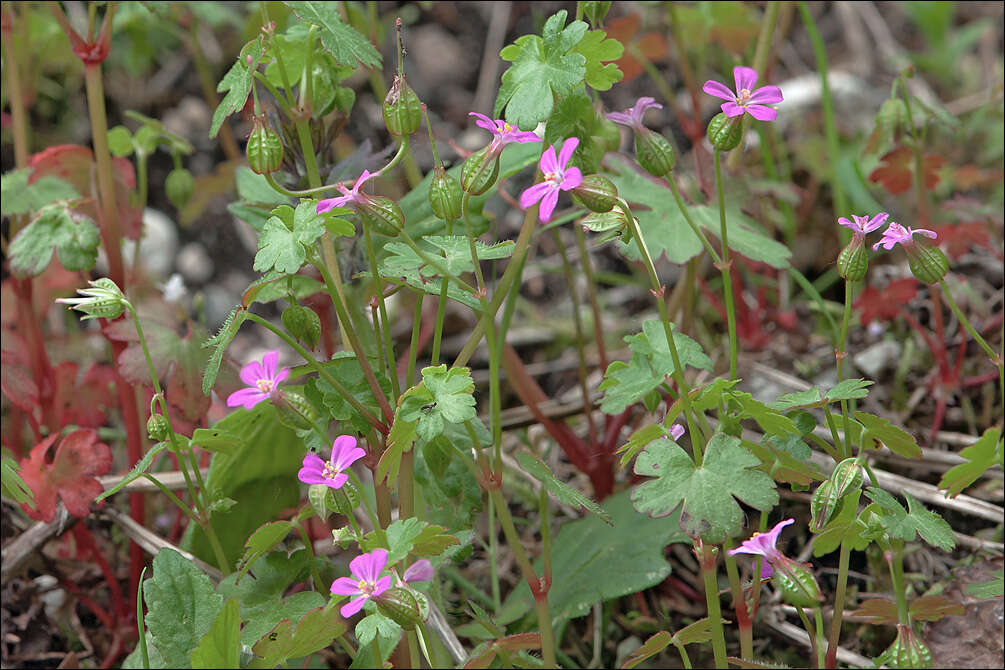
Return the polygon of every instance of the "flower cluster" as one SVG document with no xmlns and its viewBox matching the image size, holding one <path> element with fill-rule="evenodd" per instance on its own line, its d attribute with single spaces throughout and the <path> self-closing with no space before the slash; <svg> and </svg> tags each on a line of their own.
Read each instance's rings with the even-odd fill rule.
<svg viewBox="0 0 1005 670">
<path fill-rule="evenodd" d="M 734 69 L 735 92 L 719 81 L 707 80 L 703 86 L 703 91 L 708 94 L 728 101 L 721 104 L 721 110 L 728 117 L 738 117 L 746 113 L 760 121 L 774 121 L 777 117 L 777 110 L 766 105 L 782 102 L 783 98 L 781 91 L 777 86 L 766 86 L 754 89 L 759 74 L 752 68 L 739 66 Z"/>
<path fill-rule="evenodd" d="M 343 435 L 336 438 L 333 443 L 330 459 L 326 462 L 315 453 L 309 452 L 304 455 L 302 468 L 298 473 L 298 480 L 310 485 L 322 484 L 334 489 L 339 489 L 348 481 L 348 475 L 344 472 L 354 462 L 365 456 L 366 452 L 357 446 L 357 441 L 355 437 L 348 435 Z"/>
<path fill-rule="evenodd" d="M 468 115 L 476 117 L 476 125 L 493 133 L 493 139 L 488 149 L 488 153 L 496 153 L 508 144 L 538 142 L 543 141 L 534 132 L 518 130 L 502 119 L 492 119 L 485 115 L 471 111 Z"/>
</svg>

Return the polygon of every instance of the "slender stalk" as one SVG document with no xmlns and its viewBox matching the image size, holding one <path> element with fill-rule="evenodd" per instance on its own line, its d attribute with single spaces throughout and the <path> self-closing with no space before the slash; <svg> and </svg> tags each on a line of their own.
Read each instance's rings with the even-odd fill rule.
<svg viewBox="0 0 1005 670">
<path fill-rule="evenodd" d="M 722 258 L 719 266 L 722 273 L 724 300 L 727 313 L 727 322 L 729 341 L 729 369 L 730 379 L 737 379 L 737 339 L 734 296 L 732 290 L 730 249 L 729 251 L 724 198 L 724 187 L 721 175 L 721 168 L 720 151 L 715 150 L 714 155 L 715 178 L 720 220 L 720 236 L 722 248 Z"/>
<path fill-rule="evenodd" d="M 384 283 L 378 268 L 377 259 L 369 226 L 363 226 L 365 245 L 371 269 L 371 275 L 375 298 L 379 314 L 379 323 L 375 317 L 374 322 L 375 334 L 379 341 L 383 341 L 386 374 L 391 381 L 392 392 L 394 397 L 400 395 L 399 383 L 395 363 L 396 359 L 390 333 L 390 323 L 388 317 L 384 295 Z"/>
<path fill-rule="evenodd" d="M 846 345 L 848 328 L 856 281 L 845 280 L 845 300 L 838 349 L 836 357 L 837 378 L 839 383 L 844 380 L 843 365 L 846 354 Z M 849 406 L 847 400 L 841 399 L 840 404 L 843 421 L 844 436 L 843 453 L 845 458 L 849 457 L 851 452 L 851 436 Z"/>
<path fill-rule="evenodd" d="M 940 279 L 939 284 L 946 301 L 956 317 L 971 336 L 989 356 L 998 369 L 999 373 L 999 387 L 1000 398 L 1005 404 L 1005 364 L 1002 353 L 996 352 L 976 330 L 956 303 L 944 279 Z"/>
<path fill-rule="evenodd" d="M 414 380 L 414 375 L 418 353 L 419 339 L 422 322 L 422 313 L 424 293 L 418 293 L 416 299 L 416 303 L 413 315 L 413 325 L 409 348 L 405 382 L 405 387 L 411 387 Z"/>
<path fill-rule="evenodd" d="M 398 487 L 399 519 L 403 520 L 415 516 L 414 497 L 414 451 L 408 450 L 402 454 L 399 471 Z"/>
<path fill-rule="evenodd" d="M 575 226 L 578 247 L 581 263 L 587 280 L 588 294 L 593 317 L 594 336 L 601 368 L 606 370 L 608 364 L 604 335 L 603 321 L 596 288 L 596 282 L 584 231 L 581 226 Z"/>
<path fill-rule="evenodd" d="M 848 575 L 850 552 L 851 547 L 847 541 L 842 541 L 840 548 L 838 572 L 831 624 L 825 661 L 825 668 L 836 668 L 836 656 L 840 638 Z"/>
<path fill-rule="evenodd" d="M 762 22 L 753 60 L 751 65 L 754 70 L 763 75 L 766 69 L 774 32 L 778 17 L 780 3 L 776 0 L 767 4 Z M 742 139 L 738 147 L 731 151 L 727 159 L 728 170 L 736 170 L 743 152 L 744 143 Z M 746 135 L 750 122 L 750 115 L 744 114 L 742 120 L 742 133 L 741 137 Z"/>
<path fill-rule="evenodd" d="M 753 658 L 753 646 L 752 623 L 746 600 L 744 596 L 736 559 L 728 552 L 733 548 L 731 540 L 727 540 L 723 547 L 723 555 L 731 590 L 735 615 L 740 638 L 741 650 L 741 657 L 747 659 Z M 755 576 L 755 581 L 759 581 L 759 571 Z"/>
<path fill-rule="evenodd" d="M 708 615 L 712 628 L 712 643 L 716 668 L 727 668 L 727 656 L 716 575 L 716 556 L 717 550 L 714 546 L 705 544 L 700 540 L 695 540 L 695 551 L 700 563 L 702 574 Z"/>
<path fill-rule="evenodd" d="M 13 37 L 14 25 L 18 20 L 12 5 L 6 5 L 3 9 L 3 34 L 2 47 L 4 58 L 4 70 L 7 75 L 7 90 L 10 100 L 11 118 L 15 157 L 15 165 L 19 168 L 25 168 L 28 163 L 28 134 L 29 130 L 27 109 L 20 79 L 20 60 Z M 11 240 L 17 231 L 12 222 L 10 236 Z"/>
<path fill-rule="evenodd" d="M 501 595 L 500 582 L 498 570 L 498 543 L 497 532 L 495 526 L 495 502 L 493 497 L 489 496 L 488 501 L 488 509 L 487 520 L 489 543 L 489 554 L 493 611 L 497 614 L 501 611 Z"/>
</svg>

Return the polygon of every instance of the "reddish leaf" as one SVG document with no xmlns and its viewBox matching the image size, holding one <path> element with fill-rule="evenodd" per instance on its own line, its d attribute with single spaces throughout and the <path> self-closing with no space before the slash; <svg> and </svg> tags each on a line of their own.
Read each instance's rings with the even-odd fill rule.
<svg viewBox="0 0 1005 670">
<path fill-rule="evenodd" d="M 632 45 L 636 48 L 651 62 L 655 63 L 664 60 L 668 53 L 668 43 L 664 34 L 653 32 L 637 37 L 640 21 L 640 15 L 636 13 L 609 20 L 605 26 L 608 37 L 616 39 L 625 46 L 624 56 L 615 63 L 621 69 L 624 75 L 622 82 L 627 82 L 639 76 L 644 70 L 643 66 L 632 54 Z"/>
<path fill-rule="evenodd" d="M 867 286 L 856 300 L 853 307 L 860 311 L 860 320 L 863 326 L 868 326 L 873 320 L 886 321 L 891 321 L 897 316 L 901 308 L 913 299 L 917 292 L 918 282 L 913 277 L 891 282 L 883 291 L 872 286 Z"/>
<path fill-rule="evenodd" d="M 881 184 L 890 194 L 899 194 L 908 191 L 913 183 L 914 156 L 908 148 L 902 146 L 890 151 L 881 158 L 881 164 L 870 173 L 869 180 Z M 922 169 L 926 188 L 932 189 L 939 183 L 939 177 L 937 171 L 942 165 L 944 160 L 941 156 L 934 154 L 927 154 L 922 159 Z"/>
<path fill-rule="evenodd" d="M 31 156 L 29 164 L 33 171 L 28 183 L 32 183 L 44 176 L 55 176 L 65 180 L 75 187 L 78 193 L 92 200 L 76 209 L 98 223 L 100 218 L 96 201 L 97 185 L 95 180 L 96 168 L 91 150 L 86 147 L 75 145 L 57 145 Z M 142 211 L 130 205 L 130 197 L 135 189 L 135 176 L 131 162 L 123 158 L 112 158 L 113 175 L 115 184 L 115 197 L 118 211 L 120 231 L 123 235 L 132 239 L 139 239 L 142 222 Z"/>
<path fill-rule="evenodd" d="M 75 362 L 65 361 L 55 366 L 53 371 L 55 382 L 55 394 L 54 405 L 60 413 L 59 417 L 60 425 L 74 424 L 86 428 L 97 428 L 105 424 L 106 417 L 106 408 L 114 406 L 116 401 L 113 394 L 114 372 L 109 366 L 96 363 L 92 365 L 84 377 L 78 382 L 79 367 Z"/>
<path fill-rule="evenodd" d="M 891 601 L 882 599 L 870 599 L 861 603 L 860 608 L 849 615 L 851 617 L 857 617 L 863 619 L 868 623 L 873 624 L 896 624 L 898 621 L 897 605 Z"/>
<path fill-rule="evenodd" d="M 952 177 L 957 189 L 965 191 L 982 186 L 992 186 L 1001 182 L 1004 175 L 1001 170 L 982 169 L 972 164 L 957 167 L 952 173 Z"/>
<path fill-rule="evenodd" d="M 51 522 L 55 517 L 57 497 L 61 498 L 68 512 L 74 516 L 83 517 L 89 514 L 92 501 L 104 491 L 103 486 L 93 477 L 108 474 L 112 464 L 112 454 L 107 445 L 98 441 L 97 433 L 91 429 L 78 429 L 66 436 L 58 446 L 51 462 L 47 458 L 48 450 L 60 436 L 57 432 L 33 447 L 29 457 L 21 460 L 21 476 L 34 493 L 35 509 L 22 505 L 25 512 L 33 519 Z"/>
<path fill-rule="evenodd" d="M 3 393 L 14 405 L 27 413 L 32 414 L 39 404 L 39 389 L 32 377 L 28 360 L 28 355 L 23 340 L 17 334 L 4 330 L 0 352 L 0 387 Z"/>
<path fill-rule="evenodd" d="M 920 597 L 911 602 L 909 608 L 912 619 L 923 621 L 936 621 L 947 616 L 959 616 L 964 614 L 964 608 L 959 602 L 940 595 L 929 595 Z"/>
<path fill-rule="evenodd" d="M 991 247 L 986 225 L 978 222 L 954 224 L 948 224 L 935 228 L 940 244 L 951 258 L 956 259 L 963 254 L 968 252 L 973 246 Z"/>
</svg>

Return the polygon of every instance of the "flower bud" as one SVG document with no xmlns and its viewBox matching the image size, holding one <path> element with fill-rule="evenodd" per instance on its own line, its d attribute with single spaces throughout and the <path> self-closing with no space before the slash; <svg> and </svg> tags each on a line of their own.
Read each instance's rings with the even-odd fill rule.
<svg viewBox="0 0 1005 670">
<path fill-rule="evenodd" d="M 305 396 L 297 392 L 283 389 L 275 395 L 273 403 L 277 409 L 277 417 L 281 423 L 295 430 L 304 430 L 311 429 L 316 418 L 316 412 Z"/>
<path fill-rule="evenodd" d="M 194 185 L 193 177 L 189 171 L 183 168 L 179 168 L 171 171 L 168 175 L 165 181 L 165 188 L 166 194 L 169 200 L 176 209 L 182 209 L 187 203 L 191 197 Z"/>
<path fill-rule="evenodd" d="M 370 227 L 378 233 L 389 236 L 396 236 L 404 226 L 404 216 L 398 204 L 389 198 L 378 196 L 370 196 L 357 205 L 357 212 L 363 224 Z"/>
<path fill-rule="evenodd" d="M 864 479 L 862 469 L 856 458 L 848 458 L 837 464 L 829 480 L 833 482 L 838 497 L 843 497 L 849 492 L 860 488 Z"/>
<path fill-rule="evenodd" d="M 446 221 L 459 218 L 461 214 L 462 191 L 459 182 L 453 177 L 446 173 L 442 165 L 438 165 L 434 168 L 434 172 L 429 189 L 429 202 L 435 216 Z"/>
<path fill-rule="evenodd" d="M 405 630 L 412 630 L 422 621 L 419 606 L 414 595 L 408 589 L 401 587 L 395 587 L 386 591 L 374 599 L 377 604 L 380 613 L 390 618 L 400 625 Z"/>
<path fill-rule="evenodd" d="M 149 438 L 153 441 L 158 442 L 168 439 L 170 432 L 170 426 L 167 418 L 160 414 L 152 414 L 149 418 L 146 425 Z"/>
<path fill-rule="evenodd" d="M 404 75 L 396 75 L 393 84 L 384 100 L 382 108 L 386 127 L 391 134 L 397 136 L 410 135 L 418 130 L 421 124 L 422 116 L 421 102 L 415 92 L 408 86 Z"/>
<path fill-rule="evenodd" d="M 775 586 L 782 594 L 784 600 L 791 605 L 798 607 L 815 607 L 823 600 L 819 588 L 813 575 L 806 565 L 782 557 L 774 562 L 772 579 Z"/>
<path fill-rule="evenodd" d="M 352 514 L 354 509 L 360 505 L 360 495 L 357 489 L 351 483 L 347 482 L 337 489 L 328 488 L 328 495 L 327 499 L 328 509 L 335 511 L 343 515 L 348 516 Z"/>
<path fill-rule="evenodd" d="M 838 506 L 841 497 L 837 494 L 834 483 L 830 480 L 824 480 L 814 492 L 810 500 L 811 518 L 809 527 L 812 532 L 819 532 L 823 530 Z"/>
<path fill-rule="evenodd" d="M 263 119 L 256 118 L 247 144 L 246 151 L 249 166 L 256 174 L 269 174 L 279 169 L 282 164 L 284 151 L 281 139 L 278 134 L 266 125 Z"/>
<path fill-rule="evenodd" d="M 124 312 L 127 304 L 126 298 L 116 284 L 110 278 L 100 278 L 89 282 L 90 289 L 78 289 L 78 294 L 85 297 L 57 299 L 55 302 L 68 305 L 73 309 L 86 314 L 81 320 L 86 320 L 95 318 L 116 319 Z"/>
<path fill-rule="evenodd" d="M 593 213 L 585 217 L 581 223 L 583 227 L 593 232 L 604 234 L 613 232 L 620 233 L 629 223 L 626 214 L 619 208 L 613 208 L 611 211 L 603 213 Z"/>
<path fill-rule="evenodd" d="M 948 260 L 943 252 L 939 249 L 919 240 L 915 240 L 903 245 L 908 256 L 909 267 L 916 278 L 927 284 L 937 283 L 944 277 L 948 270 Z"/>
<path fill-rule="evenodd" d="M 915 634 L 910 625 L 898 624 L 898 631 L 897 636 L 893 643 L 876 659 L 877 665 L 883 665 L 893 668 L 931 668 L 933 664 L 933 659 L 930 651 L 921 639 Z"/>
<path fill-rule="evenodd" d="M 317 346 L 321 332 L 321 324 L 318 315 L 311 309 L 293 303 L 286 308 L 280 316 L 285 329 L 299 341 L 312 350 Z"/>
<path fill-rule="evenodd" d="M 723 112 L 715 116 L 709 123 L 707 130 L 707 135 L 710 142 L 714 148 L 720 151 L 728 151 L 738 146 L 742 136 L 742 126 L 741 122 L 742 116 L 732 117 L 727 117 Z"/>
<path fill-rule="evenodd" d="M 617 203 L 618 191 L 614 184 L 608 178 L 595 174 L 584 176 L 580 185 L 572 190 L 572 194 L 585 206 L 593 212 L 603 213 L 611 211 Z"/>
<path fill-rule="evenodd" d="M 676 163 L 676 154 L 672 146 L 667 139 L 660 134 L 652 131 L 647 130 L 643 132 L 635 131 L 635 151 L 636 159 L 641 166 L 654 177 L 662 177 L 670 173 Z"/>
<path fill-rule="evenodd" d="M 462 165 L 461 186 L 464 191 L 471 195 L 480 195 L 484 193 L 495 183 L 499 170 L 499 152 L 491 145 L 470 155 Z"/>
<path fill-rule="evenodd" d="M 840 253 L 837 260 L 837 266 L 840 276 L 849 281 L 858 281 L 864 278 L 868 269 L 868 253 L 865 247 L 865 236 L 856 232 L 848 245 Z"/>
<path fill-rule="evenodd" d="M 904 102 L 899 98 L 892 98 L 885 101 L 882 105 L 875 119 L 876 128 L 887 138 L 893 139 L 898 131 L 903 127 L 907 119 L 907 108 Z"/>
</svg>

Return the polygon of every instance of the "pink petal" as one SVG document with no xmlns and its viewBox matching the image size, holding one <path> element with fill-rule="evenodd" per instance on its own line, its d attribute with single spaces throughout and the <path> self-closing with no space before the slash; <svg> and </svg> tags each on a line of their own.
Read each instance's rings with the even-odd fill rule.
<svg viewBox="0 0 1005 670">
<path fill-rule="evenodd" d="M 777 86 L 764 86 L 753 92 L 750 98 L 749 102 L 759 104 L 772 104 L 782 102 L 783 98 L 781 91 Z"/>
<path fill-rule="evenodd" d="M 567 191 L 577 187 L 582 183 L 583 179 L 580 168 L 572 167 L 565 170 L 563 177 L 563 180 L 560 186 L 561 190 Z"/>
<path fill-rule="evenodd" d="M 251 361 L 241 369 L 240 376 L 241 379 L 246 385 L 254 387 L 259 380 L 267 378 L 264 369 L 259 361 Z"/>
<path fill-rule="evenodd" d="M 737 94 L 744 89 L 752 92 L 758 78 L 758 73 L 754 69 L 743 66 L 739 66 L 734 69 L 734 78 Z"/>
<path fill-rule="evenodd" d="M 671 426 L 670 431 L 671 436 L 674 440 L 678 440 L 682 437 L 685 432 L 685 429 L 683 425 L 676 423 Z"/>
<path fill-rule="evenodd" d="M 356 446 L 357 444 L 356 437 L 345 435 L 339 437 L 334 441 L 332 455 L 330 461 L 337 471 L 341 471 L 345 469 L 353 463 L 366 455 L 365 450 Z"/>
<path fill-rule="evenodd" d="M 573 154 L 579 143 L 579 139 L 575 137 L 572 137 L 565 140 L 560 151 L 558 159 L 560 169 L 565 170 Z"/>
<path fill-rule="evenodd" d="M 559 170 L 554 146 L 549 146 L 542 154 L 539 165 L 542 172 L 545 175 L 556 172 Z"/>
<path fill-rule="evenodd" d="M 376 549 L 372 552 L 362 554 L 353 559 L 350 563 L 350 569 L 353 575 L 360 579 L 369 583 L 374 583 L 386 564 L 387 560 L 387 551 L 384 549 Z"/>
<path fill-rule="evenodd" d="M 722 112 L 725 113 L 727 117 L 732 117 L 741 116 L 744 112 L 744 108 L 733 102 L 722 103 L 721 108 Z"/>
<path fill-rule="evenodd" d="M 274 379 L 277 368 L 279 354 L 278 350 L 271 350 L 264 355 L 262 360 L 263 376 L 270 380 Z"/>
<path fill-rule="evenodd" d="M 527 209 L 539 201 L 552 188 L 550 182 L 543 182 L 534 185 L 525 190 L 521 195 L 520 200 L 520 204 L 523 209 Z"/>
<path fill-rule="evenodd" d="M 877 214 L 868 221 L 863 228 L 863 231 L 867 233 L 875 230 L 883 226 L 889 218 L 889 214 L 885 212 L 882 212 Z"/>
<path fill-rule="evenodd" d="M 469 116 L 473 116 L 476 117 L 476 125 L 491 132 L 496 133 L 497 129 L 496 123 L 491 119 L 485 115 L 475 112 L 469 112 Z"/>
<path fill-rule="evenodd" d="M 303 468 L 310 468 L 319 471 L 323 471 L 325 465 L 325 461 L 315 453 L 311 452 L 305 453 L 302 463 Z"/>
<path fill-rule="evenodd" d="M 339 208 L 344 207 L 348 201 L 347 195 L 333 198 L 327 199 L 319 201 L 316 207 L 316 213 L 321 214 L 325 213 L 335 208 Z"/>
<path fill-rule="evenodd" d="M 329 480 L 324 477 L 321 470 L 310 469 L 305 466 L 298 473 L 298 480 L 308 485 L 327 484 Z"/>
<path fill-rule="evenodd" d="M 539 213 L 540 220 L 543 222 L 549 222 L 557 204 L 559 191 L 560 190 L 549 187 L 548 191 L 544 195 L 541 201 Z"/>
<path fill-rule="evenodd" d="M 357 595 L 361 593 L 359 586 L 358 580 L 347 577 L 338 577 L 333 583 L 330 588 L 331 593 L 339 595 Z"/>
<path fill-rule="evenodd" d="M 289 377 L 290 371 L 288 367 L 284 367 L 274 376 L 273 380 L 274 386 L 285 380 Z"/>
<path fill-rule="evenodd" d="M 377 581 L 371 595 L 374 597 L 378 596 L 389 589 L 391 585 L 392 581 L 391 576 L 386 576 Z"/>
<path fill-rule="evenodd" d="M 323 483 L 333 489 L 339 489 L 347 482 L 349 478 L 347 474 L 339 472 L 332 479 L 326 479 L 322 482 L 318 483 Z"/>
<path fill-rule="evenodd" d="M 256 388 L 243 388 L 229 395 L 226 402 L 228 407 L 233 407 L 242 406 L 248 410 L 252 409 L 260 402 L 269 397 Z"/>
<path fill-rule="evenodd" d="M 360 187 L 373 176 L 369 171 L 364 169 L 360 176 L 353 185 L 352 192 L 358 194 Z"/>
<path fill-rule="evenodd" d="M 725 85 L 720 82 L 712 80 L 707 80 L 703 86 L 703 91 L 708 94 L 726 100 L 734 101 L 736 97 L 735 93 L 732 91 Z"/>
<path fill-rule="evenodd" d="M 605 114 L 606 118 L 615 123 L 628 126 L 634 126 L 635 122 L 632 116 L 629 114 L 621 112 L 612 112 Z"/>
<path fill-rule="evenodd" d="M 767 579 L 771 577 L 773 573 L 773 569 L 769 561 L 765 559 L 762 563 L 761 574 L 762 579 Z"/>
<path fill-rule="evenodd" d="M 773 109 L 773 108 L 755 104 L 748 104 L 746 107 L 747 112 L 756 119 L 762 121 L 774 121 L 777 117 L 777 110 Z"/>
<path fill-rule="evenodd" d="M 839 217 L 838 221 L 839 225 L 855 230 L 859 230 L 859 225 L 858 227 L 857 222 L 853 223 L 853 222 L 844 217 Z"/>
<path fill-rule="evenodd" d="M 429 560 L 425 559 L 420 559 L 410 566 L 405 570 L 403 578 L 405 582 L 413 582 L 428 581 L 432 579 L 434 574 L 433 567 Z"/>
<path fill-rule="evenodd" d="M 358 613 L 369 598 L 369 596 L 363 596 L 354 600 L 353 600 L 340 608 L 340 613 L 343 618 L 348 618 Z"/>
<path fill-rule="evenodd" d="M 937 239 L 938 235 L 934 231 L 926 229 L 912 229 L 912 234 L 921 234 L 926 236 L 932 239 Z"/>
</svg>

